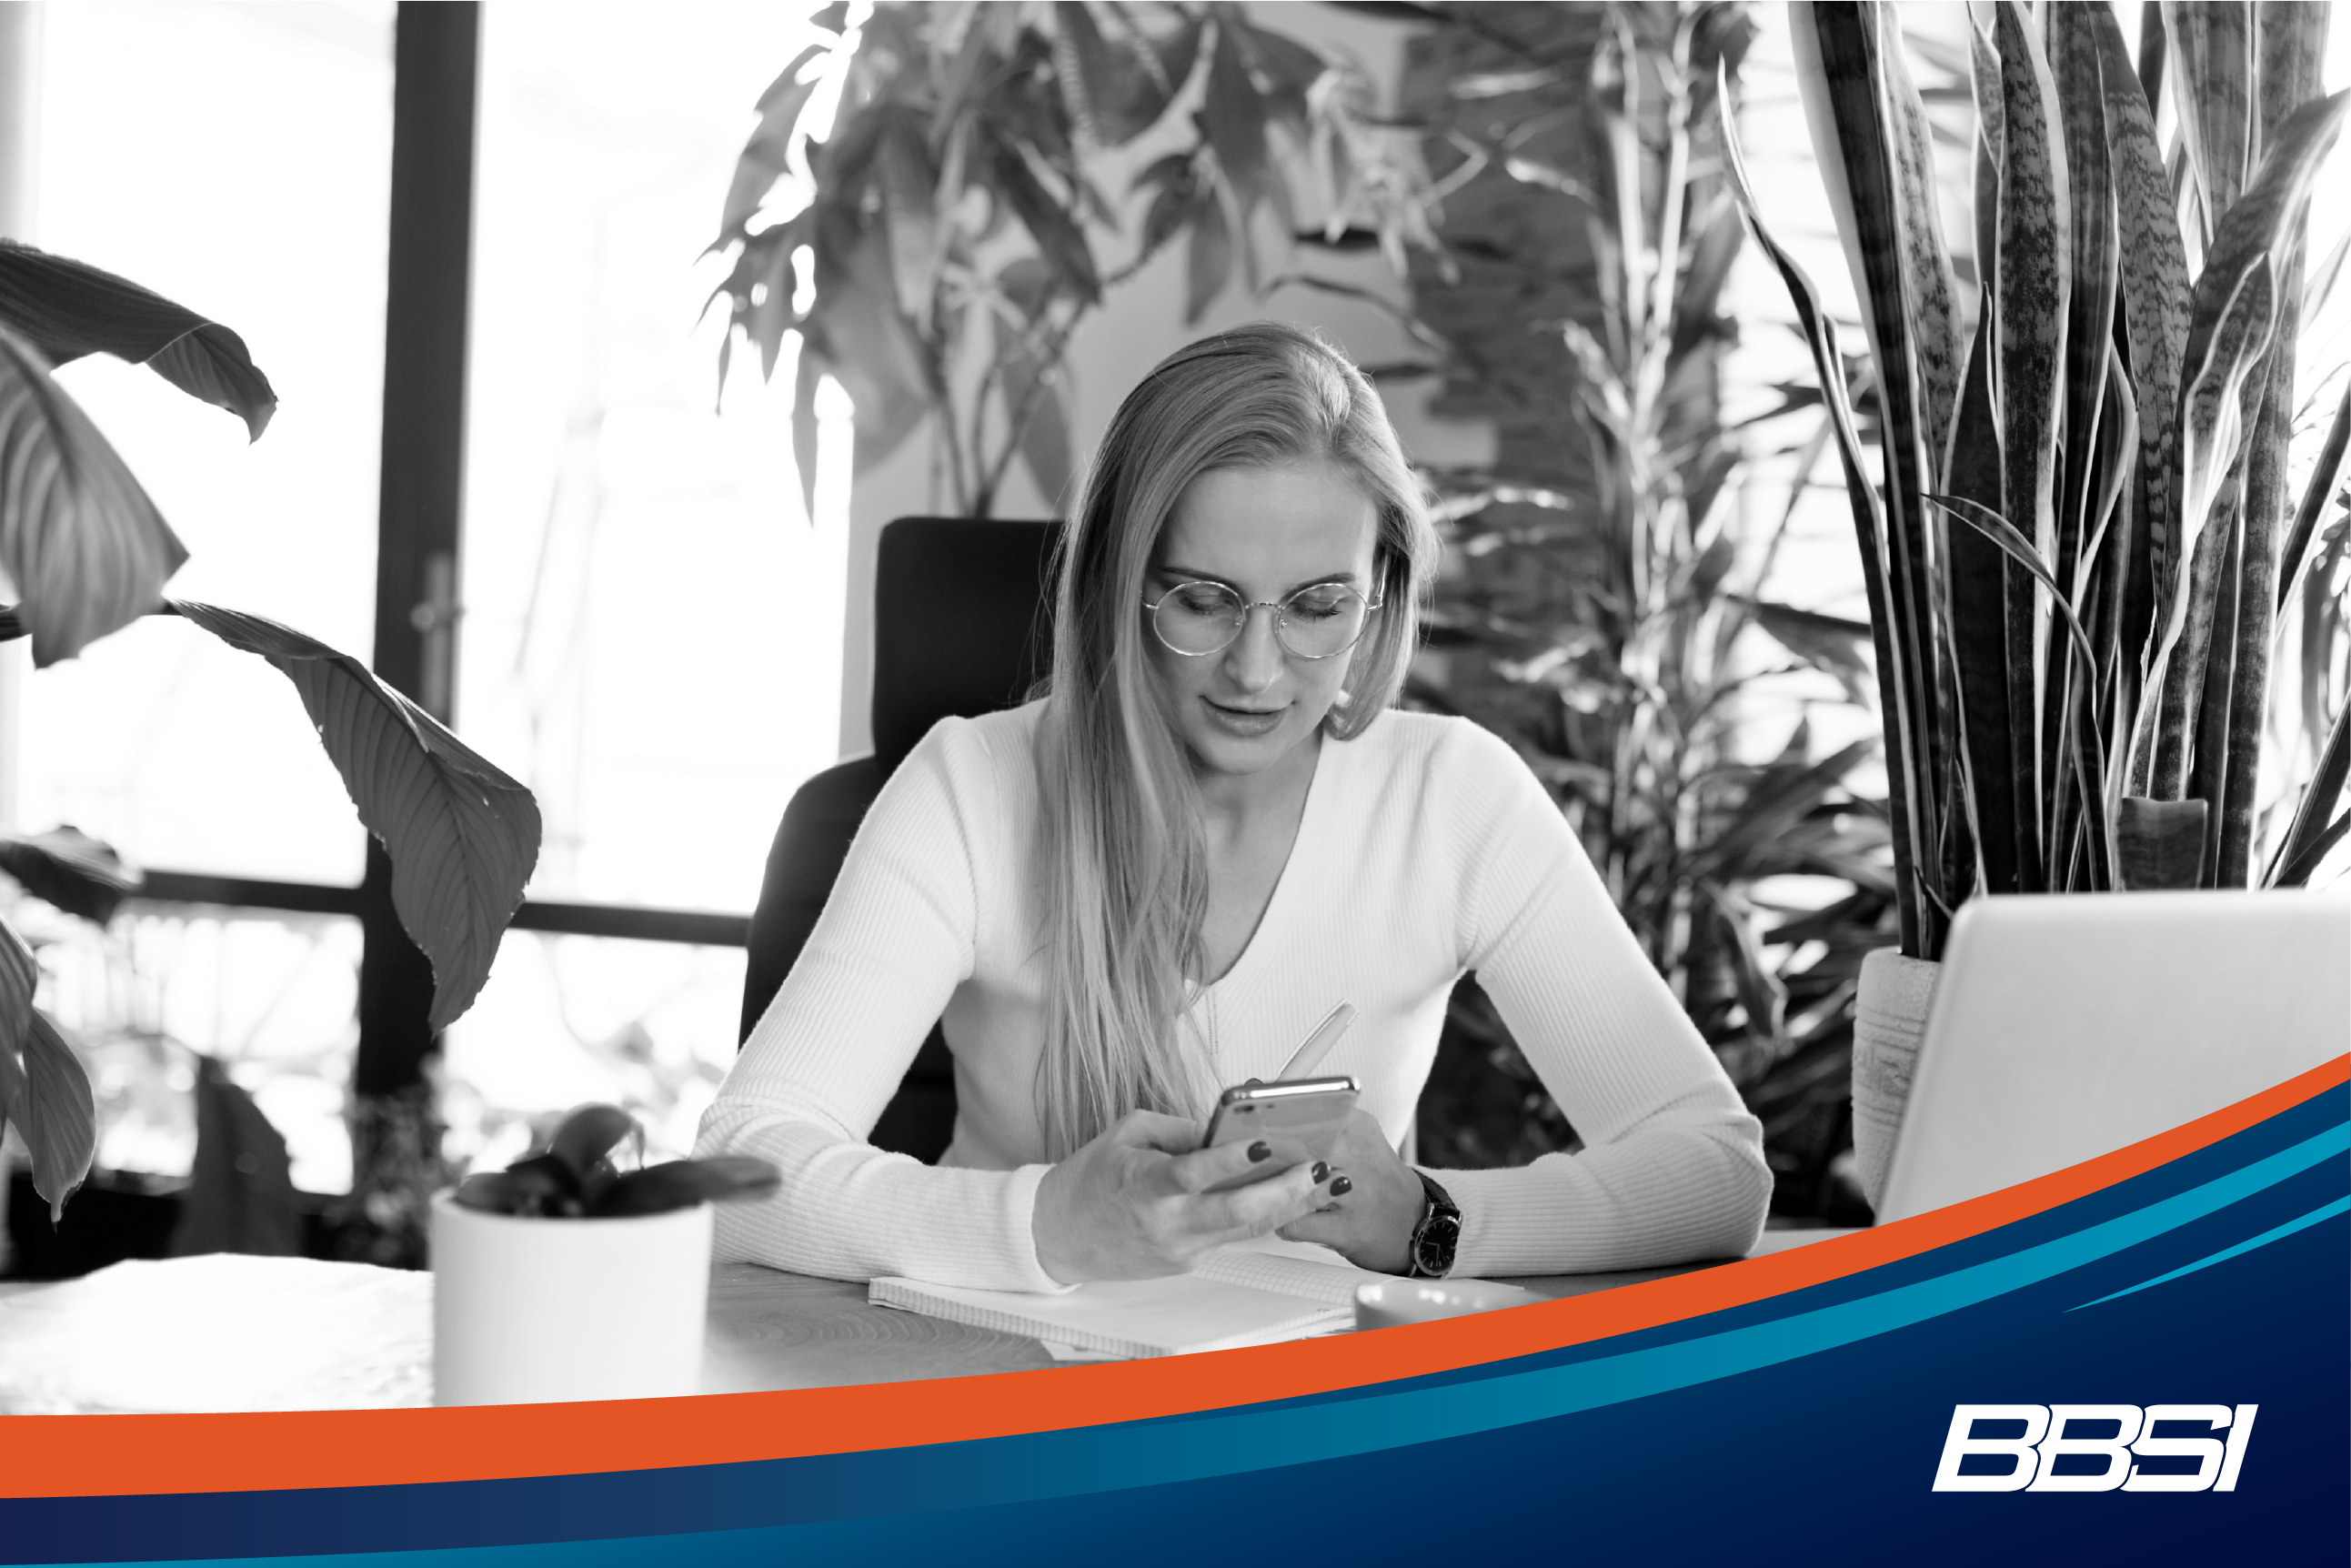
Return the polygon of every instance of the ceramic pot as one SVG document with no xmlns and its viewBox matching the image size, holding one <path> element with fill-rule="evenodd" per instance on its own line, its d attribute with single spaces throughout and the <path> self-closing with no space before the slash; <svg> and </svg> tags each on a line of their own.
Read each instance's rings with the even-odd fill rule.
<svg viewBox="0 0 2351 1568">
<path fill-rule="evenodd" d="M 1882 1198 L 1940 967 L 1938 962 L 1910 958 L 1891 948 L 1870 952 L 1863 961 L 1855 1005 L 1852 1065 L 1853 1128 L 1857 1177 L 1867 1200 L 1875 1209 Z"/>
<path fill-rule="evenodd" d="M 434 1401 L 441 1406 L 689 1396 L 699 1392 L 713 1227 L 709 1204 L 644 1217 L 557 1219 L 485 1213 L 458 1206 L 445 1191 L 432 1199 L 432 1257 L 434 1280 Z"/>
</svg>

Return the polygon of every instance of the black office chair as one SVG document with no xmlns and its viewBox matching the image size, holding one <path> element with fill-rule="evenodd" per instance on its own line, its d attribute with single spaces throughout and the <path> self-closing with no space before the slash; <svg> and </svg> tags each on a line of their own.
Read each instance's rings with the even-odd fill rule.
<svg viewBox="0 0 2351 1568">
<path fill-rule="evenodd" d="M 976 716 L 1021 703 L 1050 661 L 1051 596 L 1046 576 L 1058 524 L 906 517 L 885 526 L 878 544 L 872 720 L 874 751 L 807 779 L 789 802 L 770 852 L 749 934 L 741 1036 L 745 1040 L 797 959 L 824 904 L 859 823 L 892 771 L 929 728 L 946 716 Z M 951 1140 L 956 1110 L 952 1058 L 935 1026 L 870 1137 L 874 1145 L 935 1162 Z"/>
</svg>

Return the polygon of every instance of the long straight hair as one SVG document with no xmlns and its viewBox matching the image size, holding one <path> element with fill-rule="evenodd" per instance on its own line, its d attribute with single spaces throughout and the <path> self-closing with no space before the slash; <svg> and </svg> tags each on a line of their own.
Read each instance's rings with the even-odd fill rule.
<svg viewBox="0 0 2351 1568">
<path fill-rule="evenodd" d="M 1209 1092 L 1204 1059 L 1179 1038 L 1176 1023 L 1204 976 L 1199 936 L 1207 904 L 1207 859 L 1196 783 L 1151 660 L 1142 605 L 1157 542 L 1187 486 L 1207 472 L 1328 462 L 1358 486 L 1378 514 L 1372 598 L 1382 604 L 1352 655 L 1341 698 L 1323 721 L 1328 738 L 1351 739 L 1395 699 L 1417 640 L 1419 611 L 1439 552 L 1423 494 L 1369 380 L 1339 351 L 1309 331 L 1261 321 L 1195 341 L 1165 360 L 1122 402 L 1092 462 L 1060 549 L 1054 646 L 1038 748 L 1045 1010 L 1038 1090 L 1050 1158 L 1062 1158 L 1131 1109 L 1198 1116 Z"/>
</svg>

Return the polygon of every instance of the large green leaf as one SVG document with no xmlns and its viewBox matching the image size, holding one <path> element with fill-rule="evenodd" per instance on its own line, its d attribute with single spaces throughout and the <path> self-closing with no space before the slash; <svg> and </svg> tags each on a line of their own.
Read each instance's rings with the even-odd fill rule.
<svg viewBox="0 0 2351 1568">
<path fill-rule="evenodd" d="M 224 1252 L 264 1256 L 301 1256 L 302 1218 L 291 1177 L 287 1143 L 246 1090 L 233 1081 L 217 1060 L 199 1053 L 194 1091 L 197 1143 L 188 1186 L 181 1195 L 180 1217 L 171 1237 L 171 1255 L 188 1256 Z"/>
<path fill-rule="evenodd" d="M 1917 358 L 1924 463 L 1938 480 L 1956 412 L 1965 345 L 1958 311 L 1956 281 L 1941 224 L 1931 133 L 1923 101 L 1908 71 L 1895 6 L 1878 5 L 1878 57 L 1883 64 L 1885 109 L 1892 121 L 1893 187 L 1896 212 L 1907 335 Z"/>
<path fill-rule="evenodd" d="M 2346 474 L 2346 457 L 2351 455 L 2351 381 L 2347 379 L 2326 437 L 2309 475 L 2282 552 L 2276 600 L 2281 609 L 2294 589 L 2325 507 Z"/>
<path fill-rule="evenodd" d="M 2053 75 L 2024 10 L 2015 0 L 1999 0 L 1994 32 L 2002 72 L 2004 149 L 1999 216 L 1997 402 L 2002 421 L 2007 511 L 2043 561 L 2054 559 L 2054 492 L 2066 330 L 2072 279 L 2071 208 L 2059 106 Z"/>
<path fill-rule="evenodd" d="M 1053 368 L 1040 352 L 1040 338 L 1052 329 L 1044 313 L 1050 301 L 1050 280 L 1040 262 L 1023 257 L 1007 266 L 998 276 L 998 288 L 1011 300 L 1019 318 L 1017 321 L 994 313 L 990 319 L 1010 436 L 1048 507 L 1057 511 L 1066 499 L 1074 467 L 1067 411 L 1052 377 Z"/>
<path fill-rule="evenodd" d="M 2170 583 L 2181 570 L 2177 477 L 2179 392 L 2191 298 L 2185 249 L 2151 111 L 2118 24 L 2105 6 L 2088 6 L 2097 34 L 2120 246 L 2118 292 L 2132 381 L 2140 414 L 2139 448 L 2131 507 L 2132 528 L 2116 636 L 2123 676 L 2134 692 L 2143 677 L 2150 634 L 2158 618 L 2158 583 Z M 2159 26 L 2142 31 L 2159 42 L 2164 36 Z"/>
<path fill-rule="evenodd" d="M 541 817 L 530 793 L 351 657 L 273 621 L 210 605 L 178 601 L 176 612 L 237 648 L 264 657 L 292 680 L 365 825 L 383 844 L 392 864 L 392 895 L 402 925 L 431 962 L 435 982 L 430 1025 L 443 1030 L 468 1008 L 484 982 L 538 855 Z"/>
<path fill-rule="evenodd" d="M 51 378 L 43 354 L 12 332 L 0 328 L 0 563 L 22 598 L 16 612 L 29 632 L 36 666 L 53 664 L 161 605 L 164 583 L 186 559 L 186 552 L 120 457 L 69 396 Z"/>
<path fill-rule="evenodd" d="M 137 892 L 141 879 L 125 866 L 110 846 L 67 825 L 36 835 L 0 835 L 0 867 L 34 895 L 64 911 L 103 925 L 109 922 L 124 898 Z"/>
<path fill-rule="evenodd" d="M 2244 184 L 2252 142 L 2253 7 L 2241 0 L 2165 0 L 2160 9 L 2168 37 L 2174 103 L 2207 214 L 2216 220 L 2233 207 Z"/>
<path fill-rule="evenodd" d="M 31 1177 L 36 1192 L 50 1205 L 52 1219 L 61 1218 L 65 1204 L 87 1177 L 95 1152 L 95 1108 L 90 1082 L 76 1053 L 52 1021 L 28 1005 L 26 1009 L 21 1062 L 11 1042 L 0 1041 L 0 1116 L 16 1126 L 31 1157 Z"/>
<path fill-rule="evenodd" d="M 787 172 L 789 147 L 799 120 L 820 78 L 799 79 L 809 62 L 830 51 L 826 45 L 810 45 L 792 58 L 759 99 L 757 109 L 761 120 L 741 152 L 723 209 L 720 245 L 734 235 L 757 212 L 778 179 Z"/>
<path fill-rule="evenodd" d="M 1914 821 L 1931 802 L 1932 782 L 1917 777 L 1908 739 L 1915 718 L 1906 700 L 1899 666 L 1928 650 L 1903 646 L 1892 632 L 1887 610 L 1889 574 L 1885 517 L 1876 488 L 1870 481 L 1846 387 L 1844 361 L 1835 324 L 1820 307 L 1818 294 L 1806 273 L 1766 227 L 1746 172 L 1729 104 L 1726 68 L 1719 76 L 1718 96 L 1725 175 L 1735 201 L 1758 246 L 1778 273 L 1796 309 L 1834 436 L 1855 528 L 1870 620 L 1889 774 L 1888 811 L 1892 819 L 1897 910 L 1902 950 L 1912 956 L 1939 956 L 1939 943 L 1932 939 L 1932 919 L 1919 907 L 1915 867 L 1932 861 L 1921 854 Z M 1801 17 L 1809 8 L 1797 5 L 1792 13 Z"/>
<path fill-rule="evenodd" d="M 81 262 L 47 254 L 14 241 L 0 238 L 0 321 L 33 345 L 55 366 L 98 351 L 147 366 L 186 392 L 241 417 L 254 440 L 263 433 L 277 408 L 277 397 L 236 333 L 136 284 Z"/>
<path fill-rule="evenodd" d="M 1957 687 L 1963 773 L 1971 806 L 1984 892 L 2005 894 L 2025 891 L 2024 869 L 2038 862 L 2028 814 L 2019 812 L 2019 794 L 2034 787 L 2031 773 L 2017 770 L 2008 667 L 2009 570 L 1997 546 L 1970 528 L 1945 528 L 1944 537 L 1950 653 Z M 1991 289 L 1986 287 L 1967 367 L 1946 470 L 1950 492 L 1998 512 L 2004 510 L 2001 436 L 1991 391 L 1996 312 Z"/>
<path fill-rule="evenodd" d="M 2204 857 L 2207 803 L 2201 800 L 2163 800 L 2126 796 L 2120 802 L 2117 820 L 2121 883 L 2126 889 L 2149 891 L 2193 889 L 2199 885 Z"/>
</svg>

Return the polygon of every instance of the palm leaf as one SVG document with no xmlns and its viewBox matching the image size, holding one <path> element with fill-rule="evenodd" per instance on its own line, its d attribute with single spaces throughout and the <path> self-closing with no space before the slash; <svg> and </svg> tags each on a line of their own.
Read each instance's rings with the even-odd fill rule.
<svg viewBox="0 0 2351 1568">
<path fill-rule="evenodd" d="M 505 927 L 518 905 L 539 849 L 540 818 L 531 794 L 352 658 L 279 623 L 249 614 L 191 601 L 177 601 L 175 612 L 235 647 L 264 657 L 293 682 L 367 829 L 382 842 L 392 865 L 392 897 L 402 926 L 431 962 L 435 982 L 429 1027 L 444 1030 L 467 1009 L 486 980 Z"/>
<path fill-rule="evenodd" d="M 52 380 L 43 354 L 12 332 L 0 328 L 0 564 L 23 597 L 16 613 L 28 630 L 36 666 L 53 664 L 161 605 L 164 583 L 186 559 L 185 550 L 120 456 L 69 396 Z"/>
<path fill-rule="evenodd" d="M 125 867 L 111 847 L 68 825 L 44 833 L 26 836 L 0 835 L 0 869 L 16 879 L 27 892 L 62 910 L 104 926 L 125 898 L 138 892 L 141 879 Z"/>
<path fill-rule="evenodd" d="M 258 440 L 277 408 L 277 398 L 265 375 L 254 365 L 240 336 L 228 329 L 126 279 L 83 263 L 50 255 L 11 240 L 0 239 L 0 321 L 38 350 L 51 365 L 61 365 L 97 351 L 148 367 L 193 396 L 235 413 L 246 423 L 250 439 Z"/>
</svg>

